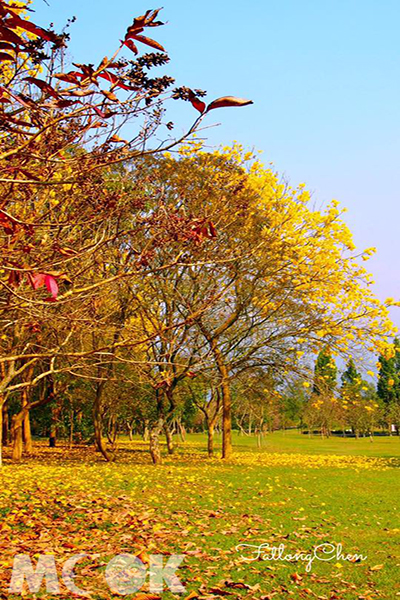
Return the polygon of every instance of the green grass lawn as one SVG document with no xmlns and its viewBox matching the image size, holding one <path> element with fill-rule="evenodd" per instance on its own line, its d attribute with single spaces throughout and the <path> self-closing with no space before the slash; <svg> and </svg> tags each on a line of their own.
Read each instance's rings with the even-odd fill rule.
<svg viewBox="0 0 400 600">
<path fill-rule="evenodd" d="M 257 447 L 256 437 L 236 434 L 234 436 L 236 450 L 251 450 L 265 452 L 283 452 L 313 454 L 327 454 L 350 455 L 377 457 L 400 457 L 400 437 L 394 436 L 374 436 L 371 441 L 370 437 L 362 438 L 343 438 L 339 436 L 332 436 L 326 439 L 318 435 L 301 434 L 296 430 L 288 430 L 268 434 L 263 438 L 261 449 Z M 196 435 L 190 437 L 196 440 Z"/>
<path fill-rule="evenodd" d="M 53 553 L 59 566 L 74 553 L 87 552 L 92 555 L 77 568 L 77 585 L 90 590 L 92 599 L 114 597 L 104 585 L 103 573 L 108 560 L 118 553 L 138 554 L 145 563 L 149 554 L 184 554 L 185 558 L 177 573 L 187 589 L 182 598 L 253 598 L 385 599 L 400 597 L 400 545 L 399 490 L 400 439 L 395 437 L 356 440 L 339 438 L 323 439 L 289 431 L 266 435 L 259 450 L 255 437 L 235 436 L 235 458 L 227 464 L 218 459 L 206 459 L 204 435 L 191 435 L 185 444 L 179 443 L 175 454 L 158 467 L 151 466 L 144 443 L 123 441 L 116 463 L 104 464 L 91 448 L 59 448 L 51 450 L 38 443 L 35 455 L 16 466 L 6 462 L 0 476 L 0 535 L 0 590 L 6 598 L 13 557 L 16 553 L 40 554 Z M 324 562 L 315 560 L 309 573 L 305 561 L 242 560 L 241 555 L 250 556 L 251 548 L 235 550 L 240 543 L 256 546 L 262 543 L 277 547 L 284 543 L 286 554 L 309 553 L 322 543 L 342 544 L 344 554 L 361 554 L 367 557 L 365 561 L 351 562 L 334 559 Z M 167 600 L 173 596 L 169 591 L 161 596 Z"/>
</svg>

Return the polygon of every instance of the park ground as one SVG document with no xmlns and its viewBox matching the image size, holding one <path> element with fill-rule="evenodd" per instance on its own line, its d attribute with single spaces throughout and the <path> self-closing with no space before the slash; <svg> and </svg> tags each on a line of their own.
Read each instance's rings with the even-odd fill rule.
<svg viewBox="0 0 400 600">
<path fill-rule="evenodd" d="M 105 586 L 104 571 L 108 561 L 118 553 L 136 554 L 146 565 L 150 554 L 182 554 L 186 556 L 177 573 L 187 590 L 181 595 L 164 592 L 160 598 L 237 599 L 277 600 L 289 598 L 329 600 L 341 599 L 388 600 L 400 597 L 400 439 L 396 437 L 365 439 L 319 438 L 290 431 L 268 434 L 259 449 L 255 438 L 235 435 L 235 456 L 229 463 L 207 457 L 205 435 L 189 435 L 186 443 L 178 442 L 175 454 L 156 467 L 151 464 L 145 443 L 123 441 L 116 462 L 105 464 L 92 449 L 87 447 L 49 449 L 42 443 L 36 443 L 34 455 L 15 465 L 6 460 L 0 476 L 0 598 L 15 598 L 7 593 L 14 554 L 29 554 L 34 564 L 39 554 L 53 554 L 60 572 L 65 561 L 74 554 L 89 553 L 76 569 L 78 586 L 89 591 L 92 599 L 118 598 Z M 252 549 L 235 550 L 239 544 L 259 545 L 263 543 L 276 547 L 284 543 L 286 553 L 309 552 L 322 543 L 342 544 L 344 554 L 362 554 L 367 559 L 314 561 L 308 573 L 305 561 L 242 560 Z M 130 598 L 153 600 L 159 596 L 148 594 L 145 589 Z M 63 597 L 74 597 L 60 586 Z M 51 597 L 44 591 L 34 597 Z"/>
</svg>

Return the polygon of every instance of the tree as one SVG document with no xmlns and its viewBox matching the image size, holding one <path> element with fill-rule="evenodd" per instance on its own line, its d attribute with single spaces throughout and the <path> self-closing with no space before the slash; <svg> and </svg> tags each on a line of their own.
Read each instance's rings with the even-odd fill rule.
<svg viewBox="0 0 400 600">
<path fill-rule="evenodd" d="M 400 342 L 398 338 L 395 338 L 393 344 L 391 353 L 380 354 L 378 362 L 379 371 L 378 375 L 377 392 L 378 396 L 381 400 L 385 408 L 386 417 L 390 430 L 393 423 L 396 427 L 398 435 L 399 433 L 400 393 Z"/>
<path fill-rule="evenodd" d="M 186 144 L 176 157 L 168 156 L 153 163 L 150 176 L 157 203 L 157 188 L 162 190 L 163 209 L 172 227 L 184 226 L 189 215 L 198 220 L 189 233 L 195 242 L 180 262 L 172 288 L 177 311 L 190 323 L 185 344 L 192 344 L 195 327 L 202 340 L 197 351 L 199 363 L 213 362 L 219 378 L 218 384 L 222 397 L 223 437 L 223 455 L 228 458 L 231 452 L 232 382 L 242 372 L 260 367 L 270 368 L 281 374 L 292 370 L 305 371 L 301 357 L 329 346 L 333 353 L 345 356 L 359 345 L 368 349 L 385 346 L 385 334 L 392 330 L 386 306 L 380 305 L 368 287 L 369 275 L 359 264 L 350 233 L 342 221 L 335 202 L 322 212 L 308 207 L 309 195 L 302 186 L 294 190 L 281 181 L 276 173 L 266 169 L 237 146 L 210 153 Z M 362 256 L 367 259 L 371 251 L 366 251 Z"/>
<path fill-rule="evenodd" d="M 358 386 L 361 381 L 361 377 L 356 368 L 354 362 L 354 361 L 351 357 L 346 365 L 346 369 L 343 373 L 341 377 L 342 383 L 342 389 L 347 386 Z"/>
<path fill-rule="evenodd" d="M 84 358 L 93 353 L 108 355 L 117 342 L 109 336 L 109 348 L 83 349 L 80 337 L 82 325 L 92 327 L 91 316 L 94 305 L 120 281 L 140 276 L 160 241 L 168 243 L 168 225 L 157 221 L 158 211 L 148 212 L 139 180 L 133 181 L 120 166 L 128 161 L 137 165 L 145 158 L 174 147 L 194 131 L 210 111 L 225 106 L 243 106 L 251 102 L 230 97 L 220 98 L 207 106 L 200 99 L 204 92 L 183 87 L 171 89 L 175 80 L 166 75 L 150 77 L 151 69 L 165 65 L 170 59 L 158 42 L 140 33 L 163 24 L 157 20 L 159 10 L 149 10 L 130 24 L 119 46 L 110 58 L 103 57 L 97 66 L 78 62 L 70 72 L 64 69 L 67 34 L 59 35 L 26 19 L 20 9 L 1 0 L 0 11 L 3 52 L 0 59 L 4 68 L 0 90 L 2 131 L 0 143 L 0 241 L 1 273 L 0 318 L 5 334 L 1 343 L 0 419 L 8 393 L 14 390 L 31 389 L 40 382 L 60 372 L 76 373 L 84 368 Z M 166 119 L 165 102 L 170 97 L 189 101 L 200 114 L 184 135 L 177 138 L 171 137 L 172 123 Z M 136 256 L 129 271 L 123 261 L 110 266 L 115 248 Z M 146 244 L 139 251 L 130 241 L 139 230 L 146 231 Z M 138 46 L 143 44 L 157 50 L 140 56 Z M 81 349 L 72 348 L 76 337 Z"/>
<path fill-rule="evenodd" d="M 325 348 L 318 353 L 314 371 L 314 378 L 313 393 L 319 396 L 322 395 L 331 393 L 335 390 L 337 383 L 337 367 L 328 348 Z"/>
</svg>

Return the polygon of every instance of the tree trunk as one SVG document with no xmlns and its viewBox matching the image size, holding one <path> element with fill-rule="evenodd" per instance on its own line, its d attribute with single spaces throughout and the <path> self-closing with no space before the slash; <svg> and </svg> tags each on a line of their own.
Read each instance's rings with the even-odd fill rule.
<svg viewBox="0 0 400 600">
<path fill-rule="evenodd" d="M 49 438 L 49 446 L 50 448 L 54 448 L 56 447 L 57 433 L 57 425 L 52 410 Z"/>
<path fill-rule="evenodd" d="M 54 402 L 51 406 L 51 417 L 49 439 L 49 447 L 53 448 L 56 447 L 57 434 L 58 414 L 57 399 L 56 388 L 54 379 L 51 375 L 48 380 L 48 384 L 47 393 L 48 402 Z"/>
<path fill-rule="evenodd" d="M 178 421 L 177 422 L 178 428 L 181 441 L 184 442 L 186 441 L 186 431 L 184 426 L 180 420 Z"/>
<path fill-rule="evenodd" d="M 25 450 L 28 455 L 32 454 L 33 447 L 32 446 L 31 428 L 30 423 L 30 415 L 29 411 L 27 411 L 24 418 L 23 425 L 23 433 L 25 448 Z"/>
<path fill-rule="evenodd" d="M 156 465 L 161 463 L 161 454 L 159 442 L 159 437 L 163 427 L 163 420 L 161 417 L 151 428 L 149 434 L 149 442 L 150 452 L 153 464 Z"/>
<path fill-rule="evenodd" d="M 22 410 L 17 414 L 13 416 L 12 420 L 13 442 L 12 460 L 17 461 L 21 460 L 23 451 L 23 423 L 25 415 L 25 411 Z"/>
<path fill-rule="evenodd" d="M 71 448 L 73 447 L 74 435 L 74 410 L 71 410 L 70 413 L 70 419 L 69 438 L 69 447 Z"/>
<path fill-rule="evenodd" d="M 107 434 L 107 438 L 111 446 L 113 452 L 115 452 L 116 448 L 116 443 L 118 431 L 117 423 L 115 414 L 114 416 L 113 414 L 109 419 L 108 424 Z"/>
<path fill-rule="evenodd" d="M 76 421 L 74 425 L 74 439 L 75 443 L 82 443 L 82 437 L 83 439 L 82 432 L 82 428 L 83 414 L 81 410 L 78 410 L 77 414 L 76 415 Z"/>
<path fill-rule="evenodd" d="M 232 425 L 232 404 L 229 380 L 229 373 L 224 361 L 223 355 L 219 348 L 218 348 L 216 340 L 212 340 L 211 344 L 211 348 L 215 357 L 220 379 L 222 396 L 222 459 L 229 459 L 232 455 L 232 433 L 231 429 Z"/>
<path fill-rule="evenodd" d="M 231 404 L 231 394 L 229 382 L 228 372 L 224 364 L 221 373 L 222 405 L 222 433 L 223 437 L 222 442 L 222 458 L 229 459 L 232 454 L 232 434 L 231 427 L 232 423 Z"/>
<path fill-rule="evenodd" d="M 165 435 L 168 453 L 168 454 L 172 455 L 174 452 L 174 448 L 173 437 L 169 424 L 165 421 L 163 427 Z"/>
<path fill-rule="evenodd" d="M 0 435 L 0 445 L 7 446 L 9 441 L 9 419 L 8 412 L 6 404 L 4 404 L 1 409 L 1 412 L 0 419 L 2 419 L 2 423 Z"/>
<path fill-rule="evenodd" d="M 215 421 L 208 420 L 207 424 L 208 430 L 208 442 L 207 446 L 208 450 L 208 455 L 209 457 L 213 457 L 214 453 L 214 439 L 215 425 Z"/>
<path fill-rule="evenodd" d="M 95 399 L 93 407 L 93 418 L 95 438 L 95 444 L 97 449 L 103 456 L 107 462 L 110 462 L 112 458 L 107 450 L 103 439 L 102 432 L 102 426 L 101 409 L 102 397 L 104 386 L 104 382 L 99 382 L 97 386 Z"/>
<path fill-rule="evenodd" d="M 149 424 L 148 420 L 146 420 L 144 421 L 143 432 L 142 436 L 144 441 L 146 442 L 149 441 Z"/>
<path fill-rule="evenodd" d="M 248 423 L 248 435 L 251 435 L 252 433 L 252 414 L 250 410 L 249 414 Z"/>
<path fill-rule="evenodd" d="M 15 462 L 21 460 L 23 452 L 23 445 L 25 441 L 25 447 L 28 454 L 32 453 L 32 445 L 29 415 L 29 388 L 23 388 L 21 398 L 21 404 L 22 406 L 20 412 L 13 417 L 13 447 L 12 458 Z M 26 374 L 26 381 L 30 381 L 33 372 L 33 368 L 29 368 Z"/>
<path fill-rule="evenodd" d="M 25 388 L 22 393 L 22 408 L 25 409 L 25 413 L 23 417 L 22 428 L 23 426 L 23 438 L 25 450 L 28 455 L 32 453 L 32 443 L 30 421 L 30 414 L 29 409 L 26 408 L 28 404 L 28 390 L 29 389 Z"/>
</svg>

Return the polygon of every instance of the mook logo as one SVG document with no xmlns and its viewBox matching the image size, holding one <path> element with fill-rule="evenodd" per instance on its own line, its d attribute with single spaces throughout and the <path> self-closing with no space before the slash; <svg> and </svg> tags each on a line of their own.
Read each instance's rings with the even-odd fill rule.
<svg viewBox="0 0 400 600">
<path fill-rule="evenodd" d="M 164 555 L 150 555 L 148 568 L 136 555 L 126 554 L 118 554 L 107 564 L 104 575 L 107 584 L 112 593 L 123 595 L 128 595 L 138 592 L 144 585 L 149 574 L 149 593 L 163 593 L 165 585 L 173 593 L 183 593 L 185 588 L 175 572 L 183 560 L 185 555 L 171 555 L 164 565 Z M 9 593 L 25 595 L 25 585 L 32 594 L 37 594 L 44 584 L 47 594 L 57 595 L 61 593 L 59 580 L 54 556 L 50 554 L 39 555 L 35 568 L 32 562 L 30 556 L 25 554 L 19 554 L 14 557 Z M 89 592 L 78 587 L 74 582 L 76 576 L 74 569 L 78 562 L 85 558 L 90 558 L 90 554 L 82 553 L 70 557 L 63 565 L 61 576 L 61 580 L 68 590 L 77 596 L 90 596 Z"/>
</svg>

